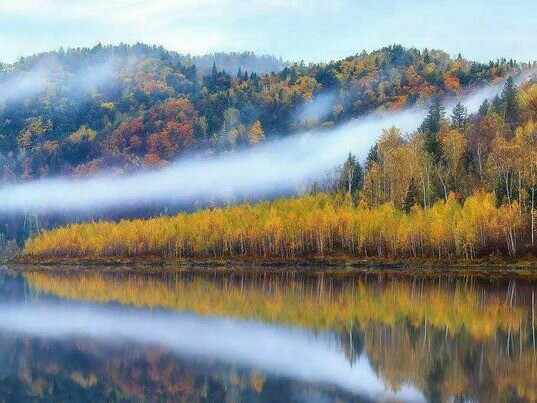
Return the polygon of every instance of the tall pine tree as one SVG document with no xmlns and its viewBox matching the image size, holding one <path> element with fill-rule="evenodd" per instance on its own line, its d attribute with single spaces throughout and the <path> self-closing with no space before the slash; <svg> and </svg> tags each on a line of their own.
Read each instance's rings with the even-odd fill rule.
<svg viewBox="0 0 537 403">
<path fill-rule="evenodd" d="M 420 131 L 425 135 L 425 146 L 427 151 L 434 159 L 437 162 L 442 159 L 442 150 L 439 138 L 441 127 L 441 123 L 445 116 L 445 109 L 441 102 L 440 97 L 435 97 L 429 109 L 427 116 L 420 127 Z"/>
<path fill-rule="evenodd" d="M 352 195 L 358 190 L 361 190 L 363 187 L 363 172 L 362 168 L 360 164 L 352 153 L 349 153 L 347 159 L 343 165 L 341 170 L 339 182 L 339 189 Z"/>
<path fill-rule="evenodd" d="M 414 177 L 412 177 L 409 186 L 405 195 L 404 204 L 404 209 L 406 213 L 410 213 L 411 210 L 414 205 L 418 204 L 419 199 L 419 195 L 417 186 Z"/>
<path fill-rule="evenodd" d="M 453 109 L 451 117 L 452 121 L 452 126 L 460 129 L 461 128 L 465 127 L 467 120 L 468 116 L 466 107 L 459 102 Z"/>
<path fill-rule="evenodd" d="M 503 104 L 503 116 L 506 122 L 512 130 L 518 123 L 519 119 L 519 107 L 517 99 L 517 89 L 513 78 L 510 76 L 506 81 L 504 88 L 503 88 L 501 97 Z"/>
</svg>

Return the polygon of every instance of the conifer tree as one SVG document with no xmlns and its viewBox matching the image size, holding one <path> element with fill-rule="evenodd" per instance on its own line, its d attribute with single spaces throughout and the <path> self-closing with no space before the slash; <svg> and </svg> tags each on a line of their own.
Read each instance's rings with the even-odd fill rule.
<svg viewBox="0 0 537 403">
<path fill-rule="evenodd" d="M 414 205 L 418 204 L 419 197 L 417 185 L 416 185 L 414 177 L 412 177 L 407 191 L 405 197 L 404 201 L 404 205 L 403 207 L 406 212 L 406 213 L 410 213 L 411 210 Z"/>
<path fill-rule="evenodd" d="M 453 109 L 451 117 L 452 119 L 452 125 L 457 128 L 462 128 L 466 125 L 468 117 L 467 110 L 467 108 L 459 102 Z"/>
<path fill-rule="evenodd" d="M 427 116 L 421 125 L 420 130 L 425 136 L 425 146 L 427 151 L 437 162 L 441 160 L 442 156 L 442 150 L 439 138 L 442 120 L 445 115 L 445 109 L 442 104 L 440 97 L 435 97 L 435 98 L 429 109 Z"/>
<path fill-rule="evenodd" d="M 519 107 L 517 99 L 517 89 L 513 78 L 510 76 L 506 81 L 504 88 L 503 88 L 501 97 L 503 104 L 503 116 L 506 122 L 512 130 L 518 122 L 519 118 Z"/>
<path fill-rule="evenodd" d="M 376 143 L 375 145 L 371 147 L 369 151 L 366 159 L 365 166 L 366 171 L 370 170 L 373 163 L 377 163 L 379 162 L 378 153 L 378 144 Z"/>
<path fill-rule="evenodd" d="M 502 99 L 499 95 L 496 95 L 493 100 L 492 103 L 492 110 L 496 113 L 501 116 L 504 116 L 504 112 L 505 108 L 504 107 L 504 103 Z"/>
<path fill-rule="evenodd" d="M 362 168 L 360 164 L 352 153 L 349 153 L 348 157 L 342 167 L 340 174 L 339 185 L 339 189 L 352 195 L 358 190 L 361 190 L 363 187 L 363 172 Z"/>
<path fill-rule="evenodd" d="M 483 117 L 487 115 L 490 109 L 490 103 L 488 99 L 485 99 L 478 109 L 478 115 Z"/>
</svg>

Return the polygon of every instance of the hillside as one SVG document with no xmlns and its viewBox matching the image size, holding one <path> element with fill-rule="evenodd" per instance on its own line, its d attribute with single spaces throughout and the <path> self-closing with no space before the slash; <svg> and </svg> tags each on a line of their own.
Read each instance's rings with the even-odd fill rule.
<svg viewBox="0 0 537 403">
<path fill-rule="evenodd" d="M 302 63 L 287 65 L 278 59 L 244 54 L 218 54 L 201 57 L 191 57 L 144 45 L 97 46 L 93 48 L 61 50 L 24 58 L 12 65 L 0 65 L 0 181 L 7 182 L 58 175 L 87 175 L 110 167 L 121 171 L 161 165 L 191 151 L 214 153 L 228 152 L 240 147 L 249 147 L 267 139 L 286 135 L 305 128 L 328 127 L 377 109 L 399 109 L 428 102 L 433 95 L 454 95 L 500 79 L 527 66 L 504 60 L 483 64 L 466 61 L 460 57 L 452 58 L 442 51 L 407 49 L 394 45 L 371 53 L 364 53 L 324 64 L 306 65 Z M 268 69 L 282 67 L 281 71 L 263 74 Z M 222 70 L 238 66 L 238 71 Z"/>
<path fill-rule="evenodd" d="M 351 153 L 327 187 L 332 195 L 303 196 L 299 198 L 201 211 L 145 220 L 77 224 L 41 233 L 27 241 L 24 254 L 39 257 L 73 256 L 77 257 L 156 256 L 167 258 L 268 258 L 295 258 L 340 255 L 364 258 L 478 258 L 490 255 L 517 256 L 534 256 L 537 250 L 535 235 L 535 199 L 537 188 L 537 84 L 533 79 L 517 89 L 513 79 L 508 78 L 499 96 L 490 101 L 485 100 L 477 113 L 469 115 L 462 104 L 456 105 L 449 117 L 438 98 L 429 108 L 429 113 L 417 131 L 405 136 L 395 127 L 385 130 L 371 150 L 363 168 Z M 313 186 L 311 193 L 319 191 Z"/>
</svg>

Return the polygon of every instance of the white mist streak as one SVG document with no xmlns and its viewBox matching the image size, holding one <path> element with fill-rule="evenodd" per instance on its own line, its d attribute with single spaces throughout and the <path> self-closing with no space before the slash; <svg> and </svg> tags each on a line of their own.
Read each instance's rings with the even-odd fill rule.
<svg viewBox="0 0 537 403">
<path fill-rule="evenodd" d="M 363 159 L 384 128 L 395 126 L 405 132 L 415 131 L 427 113 L 422 107 L 409 110 L 391 113 L 376 113 L 350 122 L 329 132 L 295 135 L 231 155 L 208 158 L 195 157 L 180 160 L 166 168 L 125 177 L 101 176 L 83 180 L 65 179 L 48 179 L 0 188 L 0 213 L 25 212 L 83 212 L 123 206 L 141 206 L 158 202 L 186 203 L 261 197 L 265 195 L 292 191 L 322 177 L 330 169 L 342 162 L 350 151 Z M 475 111 L 484 99 L 493 97 L 498 91 L 498 86 L 489 86 L 460 101 L 468 106 L 469 111 Z M 447 110 L 451 108 L 454 104 L 447 104 Z"/>
<path fill-rule="evenodd" d="M 27 71 L 18 71 L 6 73 L 0 76 L 0 101 L 5 102 L 19 101 L 42 94 L 48 86 L 52 86 L 55 82 L 61 81 L 62 85 L 62 89 L 66 90 L 67 95 L 83 95 L 89 92 L 93 89 L 102 85 L 112 83 L 115 79 L 112 61 L 108 60 L 98 63 L 94 63 L 87 67 L 77 69 L 73 71 L 64 70 L 55 60 L 47 60 L 39 63 Z"/>
<path fill-rule="evenodd" d="M 349 362 L 333 336 L 329 334 L 315 335 L 307 330 L 266 324 L 211 318 L 202 318 L 195 315 L 164 312 L 65 304 L 41 304 L 37 305 L 9 305 L 0 307 L 0 329 L 51 338 L 62 338 L 78 336 L 109 340 L 113 342 L 128 340 L 139 343 L 167 347 L 178 353 L 238 364 L 305 381 L 333 384 L 352 392 L 365 395 L 374 399 L 396 399 L 406 401 L 425 401 L 423 395 L 412 386 L 404 385 L 396 392 L 388 392 L 385 384 L 375 373 L 366 357 L 362 355 L 353 365 Z"/>
</svg>

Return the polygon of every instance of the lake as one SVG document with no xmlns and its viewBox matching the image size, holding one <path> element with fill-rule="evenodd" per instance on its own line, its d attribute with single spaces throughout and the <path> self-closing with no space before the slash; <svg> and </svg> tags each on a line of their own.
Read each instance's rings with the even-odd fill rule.
<svg viewBox="0 0 537 403">
<path fill-rule="evenodd" d="M 228 402 L 435 401 L 528 401 L 537 400 L 537 368 L 535 316 L 537 281 L 512 273 L 481 270 L 470 272 L 406 270 L 388 270 L 250 269 L 149 269 L 4 267 L 0 269 L 0 401 L 224 401 Z"/>
</svg>

